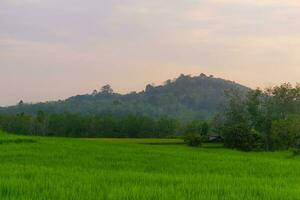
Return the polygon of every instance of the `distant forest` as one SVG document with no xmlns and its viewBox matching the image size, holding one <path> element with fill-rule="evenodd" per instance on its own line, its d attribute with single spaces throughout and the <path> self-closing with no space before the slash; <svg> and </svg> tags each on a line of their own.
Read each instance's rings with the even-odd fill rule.
<svg viewBox="0 0 300 200">
<path fill-rule="evenodd" d="M 86 115 L 66 113 L 58 114 L 49 114 L 41 111 L 36 115 L 25 115 L 24 113 L 18 114 L 5 114 L 0 115 L 0 128 L 8 132 L 27 135 L 52 136 L 77 137 L 97 137 L 120 138 L 167 138 L 182 137 L 184 133 L 191 132 L 204 135 L 208 134 L 209 126 L 206 122 L 195 120 L 191 122 L 182 123 L 175 119 L 167 117 L 162 117 L 154 118 L 138 115 L 115 116 L 109 115 Z"/>
<path fill-rule="evenodd" d="M 229 81 L 206 76 L 203 74 L 197 77 L 192 77 L 183 75 L 172 81 L 168 81 L 162 86 L 156 86 L 148 85 L 143 92 L 124 95 L 116 94 L 109 85 L 103 86 L 100 91 L 95 91 L 91 94 L 72 97 L 64 101 L 35 104 L 27 104 L 21 101 L 18 105 L 2 109 L 0 113 L 0 129 L 9 132 L 20 134 L 51 136 L 90 137 L 119 137 L 142 138 L 162 138 L 181 137 L 189 146 L 198 146 L 202 143 L 210 141 L 212 136 L 223 142 L 226 147 L 247 151 L 260 150 L 268 151 L 293 149 L 295 153 L 300 154 L 300 83 L 295 86 L 288 83 L 263 90 L 259 89 L 253 90 Z"/>
<path fill-rule="evenodd" d="M 58 101 L 32 104 L 20 101 L 19 105 L 2 108 L 0 108 L 0 113 L 13 114 L 23 113 L 32 115 L 41 111 L 54 114 L 63 113 L 74 113 L 88 115 L 102 115 L 125 116 L 130 114 L 137 115 L 141 115 L 155 118 L 165 116 L 181 120 L 188 121 L 199 119 L 203 120 L 212 118 L 216 113 L 220 112 L 226 103 L 226 92 L 233 89 L 238 89 L 246 94 L 250 89 L 234 82 L 218 78 L 214 78 L 212 75 L 208 76 L 204 74 L 194 77 L 182 74 L 177 78 L 173 80 L 167 80 L 163 85 L 155 86 L 150 84 L 146 86 L 145 90 L 140 92 L 134 92 L 123 95 L 114 92 L 110 85 L 106 85 L 98 90 L 94 90 L 91 94 L 80 95 L 74 96 L 62 101 Z"/>
</svg>

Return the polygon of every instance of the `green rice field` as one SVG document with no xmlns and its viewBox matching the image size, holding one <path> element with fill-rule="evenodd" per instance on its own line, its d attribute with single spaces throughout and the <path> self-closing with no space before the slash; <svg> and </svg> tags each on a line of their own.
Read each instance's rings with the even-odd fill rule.
<svg viewBox="0 0 300 200">
<path fill-rule="evenodd" d="M 60 138 L 34 137 L 17 136 L 4 133 L 0 133 L 0 200 L 7 200 L 135 200 L 174 200 L 178 199 L 195 200 L 250 200 L 254 199 L 269 200 L 293 200 L 300 199 L 300 157 L 293 156 L 291 152 L 255 152 L 247 153 L 225 149 L 219 145 L 207 145 L 197 148 L 188 147 L 182 144 L 182 140 L 172 139 L 82 139 Z"/>
</svg>

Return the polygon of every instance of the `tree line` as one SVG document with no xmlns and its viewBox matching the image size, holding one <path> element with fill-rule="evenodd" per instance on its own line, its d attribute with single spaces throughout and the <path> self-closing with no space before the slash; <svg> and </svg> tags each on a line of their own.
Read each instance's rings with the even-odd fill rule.
<svg viewBox="0 0 300 200">
<path fill-rule="evenodd" d="M 227 105 L 223 113 L 218 116 L 220 134 L 224 137 L 224 145 L 230 148 L 234 148 L 246 151 L 257 150 L 280 150 L 292 148 L 296 151 L 298 151 L 300 144 L 300 83 L 295 86 L 288 83 L 263 90 L 259 89 L 250 91 L 246 96 L 241 94 L 238 90 L 234 90 L 227 93 L 228 99 Z"/>
<path fill-rule="evenodd" d="M 28 135 L 51 136 L 78 137 L 105 137 L 128 138 L 166 138 L 177 137 L 186 132 L 190 132 L 199 133 L 208 132 L 208 124 L 201 121 L 194 121 L 187 123 L 181 123 L 176 119 L 165 116 L 156 118 L 140 115 L 127 115 L 123 116 L 105 115 L 86 115 L 70 113 L 55 114 L 51 114 L 40 111 L 35 115 L 27 115 L 23 113 L 17 114 L 4 114 L 0 115 L 0 129 L 12 133 Z"/>
<path fill-rule="evenodd" d="M 110 137 L 151 138 L 160 138 L 183 137 L 187 144 L 193 146 L 197 146 L 204 142 L 209 140 L 209 135 L 218 135 L 223 141 L 225 147 L 237 149 L 245 151 L 262 150 L 266 151 L 281 150 L 292 148 L 296 153 L 300 153 L 300 84 L 294 86 L 288 83 L 263 90 L 259 89 L 251 90 L 247 93 L 237 89 L 233 89 L 226 91 L 227 100 L 222 111 L 217 114 L 209 121 L 204 121 L 200 119 L 187 122 L 167 116 L 155 117 L 140 114 L 116 115 L 111 114 L 101 115 L 90 115 L 66 113 L 54 114 L 41 111 L 34 115 L 28 115 L 23 113 L 17 114 L 4 114 L 0 115 L 0 129 L 9 132 L 21 134 L 52 136 L 85 137 Z"/>
<path fill-rule="evenodd" d="M 203 74 L 194 77 L 189 75 L 181 75 L 175 79 L 166 81 L 163 85 L 156 86 L 149 83 L 142 92 L 131 92 L 127 94 L 120 94 L 114 91 L 110 85 L 106 85 L 88 94 L 78 95 L 69 98 L 65 100 L 54 101 L 39 103 L 28 103 L 21 101 L 16 106 L 0 107 L 0 113 L 13 114 L 23 113 L 35 115 L 41 110 L 48 113 L 61 113 L 68 112 L 73 113 L 103 115 L 110 114 L 116 116 L 135 114 L 148 116 L 156 118 L 162 116 L 167 116 L 185 121 L 190 121 L 196 119 L 210 119 L 216 113 L 220 111 L 220 106 L 226 99 L 223 91 L 233 88 L 238 88 L 246 92 L 250 89 L 236 83 Z"/>
</svg>

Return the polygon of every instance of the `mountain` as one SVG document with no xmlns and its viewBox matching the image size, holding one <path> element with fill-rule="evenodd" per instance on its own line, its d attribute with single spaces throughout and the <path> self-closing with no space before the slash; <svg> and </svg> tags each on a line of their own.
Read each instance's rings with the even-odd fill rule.
<svg viewBox="0 0 300 200">
<path fill-rule="evenodd" d="M 23 112 L 27 114 L 34 114 L 40 111 L 55 113 L 69 112 L 87 114 L 106 114 L 123 115 L 131 113 L 137 114 L 141 114 L 154 117 L 164 115 L 170 116 L 181 119 L 207 119 L 217 112 L 221 110 L 226 100 L 225 92 L 235 88 L 245 92 L 251 89 L 234 82 L 202 74 L 194 77 L 182 74 L 177 78 L 173 80 L 167 80 L 164 84 L 159 86 L 147 85 L 144 91 L 140 92 L 134 92 L 122 95 L 113 92 L 109 85 L 103 86 L 100 92 L 95 90 L 92 94 L 80 95 L 74 96 L 62 101 L 58 101 L 32 104 L 28 104 L 21 102 L 15 106 L 0 108 L 0 113 L 18 113 Z"/>
</svg>

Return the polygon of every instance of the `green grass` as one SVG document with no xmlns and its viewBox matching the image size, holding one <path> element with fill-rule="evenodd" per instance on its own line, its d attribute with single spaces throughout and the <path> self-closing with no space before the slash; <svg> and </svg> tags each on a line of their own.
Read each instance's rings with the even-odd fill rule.
<svg viewBox="0 0 300 200">
<path fill-rule="evenodd" d="M 184 144 L 183 140 L 181 139 L 155 139 L 151 138 L 147 139 L 143 138 L 87 138 L 82 140 L 96 141 L 112 143 L 116 143 L 121 144 L 119 143 L 132 144 L 151 144 L 155 145 L 164 144 Z"/>
<path fill-rule="evenodd" d="M 293 200 L 300 199 L 300 158 L 292 156 L 291 152 L 257 153 L 245 153 L 212 146 L 205 146 L 201 148 L 193 148 L 178 144 L 166 145 L 164 143 L 180 143 L 180 140 L 130 139 L 72 139 L 62 138 L 22 137 L 0 133 L 0 200 L 7 200 L 53 200 L 68 199 L 72 200 L 115 199 L 125 200 L 160 199 L 172 199 L 234 200 L 260 199 L 265 200 Z M 148 145 L 156 142 L 163 144 L 157 145 Z"/>
</svg>

